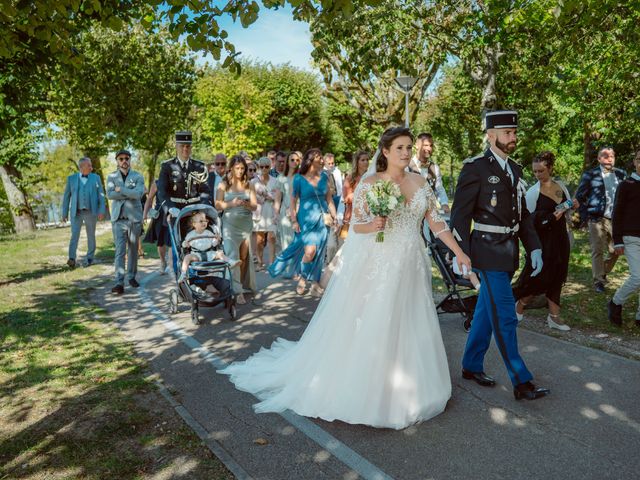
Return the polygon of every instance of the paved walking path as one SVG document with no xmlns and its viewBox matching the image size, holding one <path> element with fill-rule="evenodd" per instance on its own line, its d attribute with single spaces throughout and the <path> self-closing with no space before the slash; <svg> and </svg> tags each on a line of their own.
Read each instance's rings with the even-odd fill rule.
<svg viewBox="0 0 640 480">
<path fill-rule="evenodd" d="M 225 376 L 215 374 L 215 368 L 246 357 L 281 336 L 294 340 L 301 335 L 318 301 L 295 295 L 291 281 L 273 281 L 259 273 L 262 290 L 248 305 L 238 307 L 239 320 L 231 323 L 223 308 L 201 309 L 207 320 L 198 327 L 192 325 L 187 304 L 175 315 L 168 315 L 170 278 L 151 270 L 152 261 L 146 260 L 138 277 L 144 285 L 137 291 L 129 288 L 121 298 L 110 295 L 110 284 L 96 289 L 91 300 L 107 309 L 127 339 L 135 343 L 137 351 L 146 359 L 176 400 L 238 466 L 236 476 L 260 479 L 344 479 L 367 478 L 426 479 L 528 479 L 532 478 L 583 479 L 638 479 L 640 434 L 640 363 L 522 329 L 519 336 L 520 348 L 538 383 L 552 388 L 552 396 L 533 402 L 514 401 L 506 371 L 493 344 L 484 368 L 498 380 L 497 388 L 484 388 L 460 378 L 460 359 L 466 336 L 457 315 L 442 315 L 440 320 L 453 382 L 453 395 L 444 413 L 428 422 L 399 431 L 302 418 L 289 412 L 283 415 L 252 413 L 253 395 L 237 391 Z"/>
</svg>

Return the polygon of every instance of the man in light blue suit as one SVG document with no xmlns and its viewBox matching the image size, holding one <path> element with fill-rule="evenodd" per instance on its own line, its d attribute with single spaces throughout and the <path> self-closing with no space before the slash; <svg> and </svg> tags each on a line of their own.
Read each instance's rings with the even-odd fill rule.
<svg viewBox="0 0 640 480">
<path fill-rule="evenodd" d="M 88 246 L 86 257 L 86 262 L 88 266 L 93 264 L 96 247 L 95 232 L 97 220 L 103 220 L 105 212 L 105 199 L 100 177 L 92 172 L 91 158 L 84 157 L 79 160 L 78 165 L 80 172 L 68 176 L 62 203 L 62 219 L 64 223 L 70 218 L 71 226 L 71 239 L 69 244 L 67 265 L 73 269 L 76 265 L 76 255 L 81 228 L 84 222 Z"/>
<path fill-rule="evenodd" d="M 143 213 L 141 199 L 144 193 L 144 179 L 141 174 L 130 169 L 131 155 L 128 150 L 121 150 L 116 153 L 116 158 L 118 169 L 107 177 L 107 197 L 111 202 L 111 214 L 112 228 L 115 246 L 115 285 L 112 289 L 112 293 L 120 295 L 124 292 L 125 267 L 124 262 L 125 254 L 127 257 L 127 277 L 129 285 L 134 288 L 140 287 L 136 279 L 138 254 L 138 240 L 141 233 Z"/>
</svg>

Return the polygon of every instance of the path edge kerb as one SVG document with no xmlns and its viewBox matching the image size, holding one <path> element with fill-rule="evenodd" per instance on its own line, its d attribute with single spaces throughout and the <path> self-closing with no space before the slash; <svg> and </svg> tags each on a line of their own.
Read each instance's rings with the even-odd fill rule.
<svg viewBox="0 0 640 480">
<path fill-rule="evenodd" d="M 159 392 L 168 402 L 187 425 L 202 441 L 212 454 L 217 457 L 234 476 L 239 480 L 254 480 L 230 454 L 224 449 L 220 443 L 216 441 L 208 431 L 198 422 L 193 417 L 184 406 L 179 403 L 171 394 L 169 390 L 159 381 L 155 382 Z"/>
</svg>

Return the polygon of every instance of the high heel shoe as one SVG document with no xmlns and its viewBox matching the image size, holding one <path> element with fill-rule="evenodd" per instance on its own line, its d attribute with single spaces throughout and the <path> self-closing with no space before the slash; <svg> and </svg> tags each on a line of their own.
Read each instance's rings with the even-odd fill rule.
<svg viewBox="0 0 640 480">
<path fill-rule="evenodd" d="M 557 329 L 561 331 L 570 331 L 571 329 L 568 325 L 560 323 L 558 323 L 552 319 L 559 319 L 560 315 L 558 315 L 548 314 L 547 319 L 547 324 L 549 327 L 553 329 L 553 328 Z"/>
</svg>

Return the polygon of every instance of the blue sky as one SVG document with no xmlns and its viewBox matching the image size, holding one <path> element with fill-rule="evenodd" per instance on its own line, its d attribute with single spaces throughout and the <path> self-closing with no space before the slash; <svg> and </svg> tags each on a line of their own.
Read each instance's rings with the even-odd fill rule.
<svg viewBox="0 0 640 480">
<path fill-rule="evenodd" d="M 290 6 L 276 10 L 272 10 L 261 7 L 258 20 L 247 28 L 243 28 L 239 21 L 234 23 L 230 16 L 221 17 L 218 24 L 230 34 L 228 40 L 235 45 L 237 51 L 242 52 L 241 58 L 270 62 L 274 64 L 289 63 L 293 66 L 310 71 L 314 71 L 311 62 L 311 53 L 312 49 L 308 24 L 304 22 L 294 21 Z M 207 60 L 212 61 L 211 56 Z"/>
</svg>

